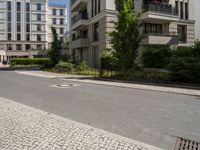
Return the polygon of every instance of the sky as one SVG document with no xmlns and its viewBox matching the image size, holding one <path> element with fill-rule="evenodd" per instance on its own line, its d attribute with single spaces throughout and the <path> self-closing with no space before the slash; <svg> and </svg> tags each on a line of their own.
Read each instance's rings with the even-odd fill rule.
<svg viewBox="0 0 200 150">
<path fill-rule="evenodd" d="M 70 11 L 69 7 L 70 5 L 69 4 L 69 0 L 49 0 L 49 3 L 52 4 L 65 4 L 67 7 L 68 14 L 67 12 L 68 15 L 67 20 L 68 18 L 67 23 L 68 23 L 67 26 L 68 32 L 69 30 L 69 18 L 70 20 L 69 13 L 69 9 Z"/>
</svg>

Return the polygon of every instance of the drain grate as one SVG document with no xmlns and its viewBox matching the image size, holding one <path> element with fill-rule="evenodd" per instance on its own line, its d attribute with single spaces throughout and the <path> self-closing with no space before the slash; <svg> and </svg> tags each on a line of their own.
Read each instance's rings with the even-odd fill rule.
<svg viewBox="0 0 200 150">
<path fill-rule="evenodd" d="M 175 148 L 174 150 L 200 150 L 200 143 L 185 139 L 181 138 L 178 138 L 176 143 Z"/>
<path fill-rule="evenodd" d="M 62 88 L 67 88 L 78 87 L 80 85 L 76 84 L 59 84 L 55 85 L 51 85 L 51 87 Z"/>
</svg>

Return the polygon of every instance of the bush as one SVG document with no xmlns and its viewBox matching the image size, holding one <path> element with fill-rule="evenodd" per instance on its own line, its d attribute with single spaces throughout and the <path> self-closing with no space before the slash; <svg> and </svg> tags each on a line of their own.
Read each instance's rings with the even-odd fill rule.
<svg viewBox="0 0 200 150">
<path fill-rule="evenodd" d="M 60 61 L 55 67 L 55 69 L 59 72 L 70 72 L 74 70 L 74 65 L 73 64 L 68 62 Z"/>
<path fill-rule="evenodd" d="M 85 61 L 83 61 L 79 63 L 76 68 L 77 71 L 83 71 L 91 69 L 90 68 Z"/>
<path fill-rule="evenodd" d="M 166 67 L 168 64 L 170 60 L 171 54 L 171 50 L 169 46 L 144 46 L 142 53 L 142 62 L 144 67 L 149 68 L 166 68 Z"/>
<path fill-rule="evenodd" d="M 180 47 L 176 49 L 178 50 L 173 51 L 173 54 L 170 60 L 170 62 L 168 66 L 168 68 L 172 73 L 172 79 L 176 81 L 186 82 L 191 82 L 200 83 L 200 46 L 199 48 L 197 44 L 195 47 Z"/>
<path fill-rule="evenodd" d="M 101 57 L 101 69 L 104 70 L 113 71 L 118 70 L 117 63 L 117 58 L 115 56 L 115 52 L 111 51 L 104 51 Z"/>
<path fill-rule="evenodd" d="M 19 66 L 17 65 L 26 66 L 32 66 L 30 65 L 37 66 L 43 66 L 45 64 L 50 63 L 50 60 L 47 58 L 15 58 L 10 60 L 12 61 L 10 62 L 11 66 Z"/>
</svg>

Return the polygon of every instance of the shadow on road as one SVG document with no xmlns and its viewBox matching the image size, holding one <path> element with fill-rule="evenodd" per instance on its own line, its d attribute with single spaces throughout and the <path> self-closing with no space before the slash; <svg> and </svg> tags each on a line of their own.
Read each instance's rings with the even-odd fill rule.
<svg viewBox="0 0 200 150">
<path fill-rule="evenodd" d="M 40 69 L 40 67 L 0 67 L 0 71 L 14 71 L 18 70 L 27 71 L 39 71 Z"/>
</svg>

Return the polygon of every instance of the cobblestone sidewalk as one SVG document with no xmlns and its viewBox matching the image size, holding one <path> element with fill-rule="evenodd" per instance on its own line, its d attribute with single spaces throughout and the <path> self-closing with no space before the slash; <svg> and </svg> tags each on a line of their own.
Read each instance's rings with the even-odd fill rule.
<svg viewBox="0 0 200 150">
<path fill-rule="evenodd" d="M 160 150 L 158 148 L 116 135 L 82 124 L 69 120 L 29 107 L 0 97 L 0 150 Z"/>
</svg>

